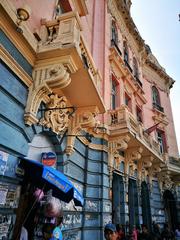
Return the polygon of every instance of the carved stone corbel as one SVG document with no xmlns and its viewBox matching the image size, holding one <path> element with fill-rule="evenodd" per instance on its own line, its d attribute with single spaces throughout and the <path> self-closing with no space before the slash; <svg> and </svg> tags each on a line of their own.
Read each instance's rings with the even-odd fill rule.
<svg viewBox="0 0 180 240">
<path fill-rule="evenodd" d="M 114 165 L 115 167 L 115 168 L 119 169 L 120 163 L 122 158 L 119 154 L 119 151 L 123 151 L 127 149 L 128 147 L 128 143 L 130 139 L 131 138 L 127 135 L 123 136 L 122 136 L 115 139 L 110 140 L 109 143 L 109 166 L 113 167 Z M 115 160 L 115 164 L 114 162 Z"/>
<path fill-rule="evenodd" d="M 160 183 L 160 188 L 162 195 L 165 190 L 174 190 L 173 187 L 174 189 L 174 184 L 168 171 L 164 172 L 160 172 L 162 173 L 158 174 L 158 179 Z"/>
<path fill-rule="evenodd" d="M 125 174 L 129 174 L 129 166 L 130 162 L 137 160 L 140 160 L 141 159 L 141 155 L 143 151 L 144 150 L 140 147 L 133 147 L 135 148 L 130 148 L 126 150 L 125 155 Z"/>
<path fill-rule="evenodd" d="M 33 84 L 29 89 L 29 91 L 27 103 L 24 116 L 26 125 L 31 125 L 37 123 L 38 121 L 37 116 L 36 118 L 37 112 L 41 103 L 42 102 L 46 104 L 50 101 L 49 96 L 49 94 L 54 93 L 58 93 L 60 89 L 64 88 L 68 85 L 69 85 L 71 81 L 70 74 L 61 62 L 57 64 L 47 64 L 47 65 L 35 68 L 33 74 Z"/>
<path fill-rule="evenodd" d="M 153 163 L 154 157 L 152 156 L 143 156 L 143 166 L 146 168 L 150 168 L 152 165 L 152 161 Z"/>
<path fill-rule="evenodd" d="M 96 126 L 96 121 L 97 123 L 96 117 L 98 114 L 99 113 L 98 108 L 93 106 L 94 107 L 84 108 L 78 108 L 75 115 L 71 120 L 68 128 L 67 139 L 67 144 L 66 149 L 65 151 L 67 155 L 71 155 L 74 151 L 74 144 L 76 136 L 83 130 L 87 131 L 90 128 L 92 128 Z M 88 142 L 87 143 L 88 145 Z"/>
</svg>

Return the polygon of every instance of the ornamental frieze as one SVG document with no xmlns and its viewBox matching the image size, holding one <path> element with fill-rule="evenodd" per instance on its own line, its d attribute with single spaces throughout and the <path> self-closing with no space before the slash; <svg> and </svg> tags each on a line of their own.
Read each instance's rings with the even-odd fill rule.
<svg viewBox="0 0 180 240">
<path fill-rule="evenodd" d="M 60 59 L 65 62 L 64 63 L 64 64 L 60 62 L 57 64 L 50 64 L 47 60 L 46 64 L 43 62 L 39 62 L 37 63 L 33 73 L 33 84 L 30 86 L 24 118 L 25 119 L 25 123 L 30 126 L 33 124 L 37 124 L 38 120 L 39 121 L 36 115 L 41 103 L 48 104 L 50 100 L 49 95 L 53 93 L 59 93 L 61 89 L 65 88 L 66 87 L 70 84 L 71 80 L 70 75 L 71 71 L 74 72 L 76 71 L 72 59 Z M 65 66 L 63 65 L 65 64 L 66 65 L 67 60 L 69 65 Z"/>
<path fill-rule="evenodd" d="M 67 133 L 67 146 L 65 151 L 68 156 L 74 152 L 74 144 L 76 136 L 81 135 L 81 131 L 84 130 L 84 131 L 88 131 L 95 127 L 96 127 L 97 123 L 96 116 L 98 115 L 99 111 L 97 107 L 95 106 L 91 106 L 93 107 L 79 107 L 76 111 L 76 113 L 74 117 L 70 121 Z M 87 139 L 86 140 L 86 145 L 89 145 L 89 143 Z M 84 137 L 85 139 L 85 136 Z"/>
<path fill-rule="evenodd" d="M 67 107 L 67 100 L 65 96 L 60 97 L 56 94 L 57 95 L 52 95 L 49 97 L 49 101 L 46 105 L 47 111 L 44 112 L 44 117 L 39 120 L 39 124 L 47 128 L 50 128 L 54 133 L 59 134 L 63 133 L 68 127 L 69 120 L 69 116 L 70 112 L 68 108 Z"/>
</svg>

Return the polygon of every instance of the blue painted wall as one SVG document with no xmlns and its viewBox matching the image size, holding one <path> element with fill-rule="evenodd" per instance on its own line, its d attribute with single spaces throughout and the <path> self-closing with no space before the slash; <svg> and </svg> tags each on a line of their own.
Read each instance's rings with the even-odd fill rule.
<svg viewBox="0 0 180 240">
<path fill-rule="evenodd" d="M 93 238 L 101 240 L 103 237 L 103 229 L 105 222 L 109 220 L 111 213 L 111 204 L 109 198 L 109 178 L 107 166 L 107 153 L 102 151 L 91 149 L 83 144 L 79 139 L 76 139 L 75 144 L 75 151 L 69 158 L 67 163 L 64 168 L 64 172 L 79 188 L 85 199 L 85 204 L 83 208 L 78 210 L 81 212 L 72 211 L 72 209 L 66 210 L 66 214 L 65 221 L 65 225 L 67 232 L 65 230 L 65 239 L 79 239 L 78 237 L 81 236 L 80 239 L 90 240 Z M 105 142 L 101 139 L 92 139 L 97 144 L 101 144 Z M 68 222 L 69 218 L 74 219 L 73 225 L 71 221 Z"/>
</svg>

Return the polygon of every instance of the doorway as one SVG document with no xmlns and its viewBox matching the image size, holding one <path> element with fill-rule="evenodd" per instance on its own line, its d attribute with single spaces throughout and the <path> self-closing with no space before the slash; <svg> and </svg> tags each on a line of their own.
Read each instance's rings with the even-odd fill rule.
<svg viewBox="0 0 180 240">
<path fill-rule="evenodd" d="M 178 223 L 177 220 L 177 212 L 176 201 L 171 191 L 167 190 L 166 190 L 163 195 L 164 204 L 165 212 L 166 221 L 167 221 L 169 226 L 172 230 L 176 230 L 175 229 Z"/>
<path fill-rule="evenodd" d="M 152 222 L 151 213 L 150 202 L 149 191 L 148 186 L 146 182 L 142 182 L 141 187 L 141 193 L 142 209 L 142 214 L 143 224 L 146 225 L 149 231 L 150 233 L 152 229 Z"/>
</svg>

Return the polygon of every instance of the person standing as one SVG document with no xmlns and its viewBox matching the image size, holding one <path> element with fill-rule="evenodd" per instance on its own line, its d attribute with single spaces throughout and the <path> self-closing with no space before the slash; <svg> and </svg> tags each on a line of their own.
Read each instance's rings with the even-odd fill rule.
<svg viewBox="0 0 180 240">
<path fill-rule="evenodd" d="M 180 240 L 180 225 L 178 225 L 177 229 L 175 231 L 175 240 Z"/>
<path fill-rule="evenodd" d="M 28 234 L 27 230 L 23 225 L 21 229 L 20 240 L 28 240 Z"/>
<path fill-rule="evenodd" d="M 173 240 L 174 238 L 174 234 L 173 233 L 170 229 L 167 223 L 166 224 L 165 222 L 164 227 L 162 231 L 161 236 L 162 240 Z"/>
<path fill-rule="evenodd" d="M 133 228 L 131 238 L 133 240 L 138 240 L 138 233 L 136 227 L 137 226 L 133 226 Z"/>
<path fill-rule="evenodd" d="M 118 238 L 118 234 L 116 228 L 116 226 L 114 224 L 110 223 L 109 223 L 105 225 L 104 232 L 104 236 L 106 240 L 117 240 Z"/>
<path fill-rule="evenodd" d="M 153 239 L 156 240 L 161 240 L 161 234 L 159 225 L 157 223 L 153 223 Z"/>
</svg>

